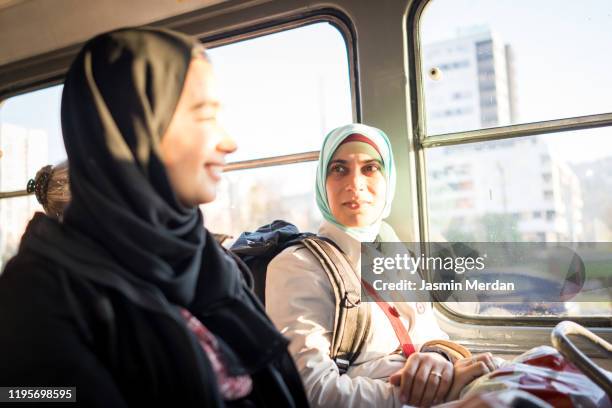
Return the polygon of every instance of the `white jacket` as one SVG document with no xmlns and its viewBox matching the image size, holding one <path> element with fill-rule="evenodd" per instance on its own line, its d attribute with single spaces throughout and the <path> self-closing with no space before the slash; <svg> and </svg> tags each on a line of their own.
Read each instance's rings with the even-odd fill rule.
<svg viewBox="0 0 612 408">
<path fill-rule="evenodd" d="M 331 285 L 320 264 L 307 248 L 296 246 L 285 249 L 268 264 L 266 283 L 266 310 L 276 326 L 291 342 L 289 348 L 301 375 L 310 403 L 313 407 L 400 407 L 398 388 L 388 383 L 388 377 L 404 366 L 405 358 L 397 353 L 399 342 L 391 325 L 384 313 L 376 304 L 372 304 L 372 325 L 369 336 L 358 358 L 345 375 L 340 375 L 336 365 L 329 356 L 329 352 L 335 309 L 335 301 Z M 402 320 L 409 329 L 409 333 L 417 352 L 423 343 L 429 340 L 449 338 L 440 328 L 435 319 L 430 304 L 400 303 L 396 305 L 402 315 Z M 332 239 L 347 256 L 355 271 L 360 271 L 360 243 L 331 223 L 323 221 L 318 235 Z"/>
</svg>

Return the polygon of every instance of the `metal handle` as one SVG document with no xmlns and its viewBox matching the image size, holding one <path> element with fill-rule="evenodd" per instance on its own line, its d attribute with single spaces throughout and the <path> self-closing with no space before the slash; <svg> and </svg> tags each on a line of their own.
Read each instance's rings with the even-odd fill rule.
<svg viewBox="0 0 612 408">
<path fill-rule="evenodd" d="M 576 347 L 567 335 L 574 335 L 581 336 L 599 347 L 612 358 L 612 345 L 603 339 L 581 326 L 571 321 L 561 321 L 553 330 L 551 334 L 551 340 L 552 344 L 560 353 L 574 364 L 589 378 L 604 390 L 612 401 L 612 378 L 609 373 L 598 366 L 588 357 Z"/>
</svg>

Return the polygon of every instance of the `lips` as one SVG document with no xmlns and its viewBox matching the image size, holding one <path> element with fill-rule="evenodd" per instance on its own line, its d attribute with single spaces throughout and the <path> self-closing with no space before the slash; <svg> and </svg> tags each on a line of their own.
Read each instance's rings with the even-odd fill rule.
<svg viewBox="0 0 612 408">
<path fill-rule="evenodd" d="M 205 163 L 205 168 L 207 172 L 212 179 L 217 182 L 221 180 L 221 177 L 223 172 L 224 164 L 222 163 Z"/>
<path fill-rule="evenodd" d="M 343 202 L 342 205 L 352 210 L 356 210 L 360 209 L 363 205 L 369 205 L 370 203 L 369 201 L 363 200 L 351 200 L 349 201 Z"/>
</svg>

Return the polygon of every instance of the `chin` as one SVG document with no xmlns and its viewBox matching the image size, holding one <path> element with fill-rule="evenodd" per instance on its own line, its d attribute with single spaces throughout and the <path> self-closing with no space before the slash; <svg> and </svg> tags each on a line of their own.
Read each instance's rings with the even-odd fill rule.
<svg viewBox="0 0 612 408">
<path fill-rule="evenodd" d="M 208 204 L 212 202 L 216 199 L 216 194 L 210 194 L 212 195 L 207 195 L 203 196 L 198 200 L 200 205 Z"/>
<path fill-rule="evenodd" d="M 204 191 L 203 190 L 199 196 L 201 204 L 207 204 L 215 200 L 217 196 L 217 193 L 216 188 L 212 188 L 212 189 Z"/>
<path fill-rule="evenodd" d="M 363 217 L 351 217 L 349 218 L 345 218 L 342 223 L 345 226 L 351 228 L 357 228 L 364 227 L 368 226 L 372 224 L 369 220 Z"/>
</svg>

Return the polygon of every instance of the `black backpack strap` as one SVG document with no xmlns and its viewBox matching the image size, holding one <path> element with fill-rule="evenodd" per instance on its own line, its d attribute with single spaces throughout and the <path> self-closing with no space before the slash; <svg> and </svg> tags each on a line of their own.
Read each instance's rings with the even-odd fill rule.
<svg viewBox="0 0 612 408">
<path fill-rule="evenodd" d="M 357 358 L 369 334 L 371 319 L 371 310 L 368 302 L 361 303 L 361 282 L 345 255 L 335 244 L 318 237 L 307 237 L 301 242 L 320 262 L 331 284 L 334 294 L 335 302 L 334 326 L 330 348 L 330 356 L 338 366 L 340 374 L 344 374 L 348 368 Z"/>
</svg>

